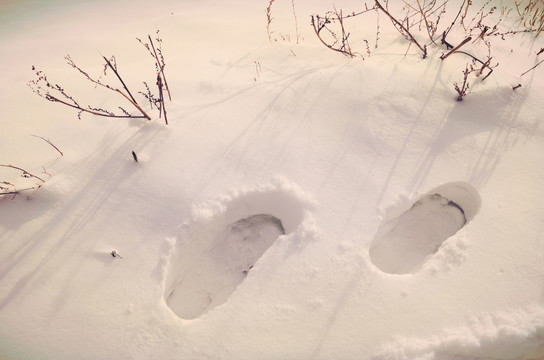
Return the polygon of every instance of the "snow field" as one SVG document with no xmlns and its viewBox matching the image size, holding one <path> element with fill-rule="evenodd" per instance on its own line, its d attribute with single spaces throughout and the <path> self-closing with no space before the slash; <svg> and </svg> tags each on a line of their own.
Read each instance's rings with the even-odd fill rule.
<svg viewBox="0 0 544 360">
<path fill-rule="evenodd" d="M 243 1 L 221 2 L 97 2 L 34 8 L 23 2 L 17 15 L 0 11 L 0 40 L 10 52 L 0 52 L 1 80 L 11 86 L 0 87 L 1 122 L 9 130 L 0 132 L 0 162 L 18 164 L 40 174 L 43 164 L 51 175 L 39 191 L 0 201 L 0 355 L 7 359 L 410 359 L 530 359 L 544 356 L 542 297 L 543 134 L 541 124 L 543 84 L 537 71 L 519 79 L 519 73 L 532 65 L 541 43 L 527 37 L 495 46 L 501 65 L 486 82 L 473 81 L 471 94 L 458 104 L 451 84 L 460 80 L 466 59 L 454 56 L 441 63 L 437 49 L 426 61 L 412 51 L 405 57 L 406 42 L 382 21 L 380 49 L 364 60 L 343 58 L 320 45 L 307 24 L 308 15 L 332 9 L 328 2 L 296 2 L 302 42 L 266 42 L 264 3 Z M 106 55 L 116 54 L 121 73 L 136 87 L 153 67 L 135 39 L 158 30 L 162 33 L 173 102 L 167 103 L 171 125 L 164 127 L 161 118 L 148 122 L 82 117 L 37 97 L 26 87 L 34 64 L 78 93 L 110 106 L 118 101 L 93 92 L 61 60 L 66 52 L 95 75 L 102 71 L 96 48 Z M 274 32 L 295 37 L 290 3 L 277 0 Z M 50 138 L 66 153 L 63 157 L 30 133 Z M 401 242 L 401 234 L 420 242 L 421 249 Z M 336 4 L 337 8 L 354 9 L 361 4 L 348 1 Z M 396 244 L 376 258 L 374 250 L 391 243 Z M 357 25 L 375 32 L 374 23 Z M 7 174 L 11 181 L 22 181 L 17 174 Z M 131 151 L 137 152 L 140 162 L 132 161 Z M 523 86 L 514 92 L 510 87 L 519 82 Z M 114 248 L 124 259 L 109 255 Z"/>
</svg>

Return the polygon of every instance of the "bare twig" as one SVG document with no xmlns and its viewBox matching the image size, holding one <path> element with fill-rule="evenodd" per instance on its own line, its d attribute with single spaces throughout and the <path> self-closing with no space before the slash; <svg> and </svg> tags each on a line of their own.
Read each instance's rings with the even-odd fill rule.
<svg viewBox="0 0 544 360">
<path fill-rule="evenodd" d="M 291 0 L 292 9 L 292 13 L 294 18 L 295 24 L 296 42 L 298 45 L 300 38 L 300 33 L 299 33 L 297 17 L 295 10 L 295 4 L 294 0 Z"/>
<path fill-rule="evenodd" d="M 268 36 L 269 42 L 272 42 L 272 36 L 271 38 L 272 33 L 270 29 L 270 25 L 271 25 L 273 19 L 271 11 L 272 6 L 275 0 L 269 0 L 269 1 L 268 5 L 266 9 L 267 23 L 266 27 Z"/>
<path fill-rule="evenodd" d="M 341 49 L 352 57 L 354 56 L 349 43 L 348 39 L 350 34 L 346 33 L 343 20 L 342 14 L 342 10 L 341 9 L 339 13 L 336 8 L 337 7 L 334 7 L 334 11 L 340 25 L 341 31 L 342 32 L 341 39 L 341 45 L 342 43 Z"/>
<path fill-rule="evenodd" d="M 433 29 L 432 25 L 428 19 L 427 20 L 427 15 L 421 5 L 419 0 L 417 0 L 418 10 L 422 17 L 425 23 L 425 27 L 427 31 L 429 37 L 431 41 L 431 42 L 435 43 L 434 39 L 433 38 Z"/>
<path fill-rule="evenodd" d="M 342 16 L 342 11 L 338 12 L 335 7 L 334 16 L 334 20 L 339 22 L 342 35 L 339 41 L 331 30 L 327 29 L 327 25 L 332 21 L 327 15 L 323 18 L 318 15 L 314 16 L 311 16 L 311 24 L 319 40 L 327 47 L 332 50 L 340 53 L 347 56 L 351 57 L 355 56 L 350 47 L 348 37 L 349 39 L 349 33 L 346 32 L 343 21 L 346 18 Z M 321 30 L 326 29 L 335 37 L 335 41 L 332 45 L 327 43 L 321 36 Z M 333 45 L 340 41 L 340 46 L 336 47 Z"/>
<path fill-rule="evenodd" d="M 360 53 L 352 51 L 349 41 L 350 33 L 346 31 L 344 20 L 364 14 L 371 11 L 376 11 L 379 20 L 379 14 L 375 6 L 370 8 L 365 3 L 365 9 L 361 11 L 349 13 L 345 15 L 342 10 L 338 11 L 335 6 L 333 11 L 327 12 L 324 16 L 316 15 L 311 15 L 311 24 L 318 39 L 328 48 L 347 56 L 352 57 L 356 55 L 362 56 Z M 341 35 L 337 35 L 335 31 L 331 27 L 332 24 L 339 24 Z M 328 41 L 322 34 L 323 31 L 332 37 L 332 41 Z M 377 48 L 378 37 L 379 33 L 379 22 L 377 26 L 376 42 L 375 47 Z M 366 46 L 369 43 L 365 40 Z"/>
<path fill-rule="evenodd" d="M 171 95 L 167 82 L 164 72 L 165 63 L 163 58 L 159 59 L 159 57 L 156 50 L 152 39 L 150 35 L 148 35 L 149 40 L 152 48 L 153 50 L 153 54 L 156 60 L 156 62 L 162 76 L 162 80 L 166 89 L 168 93 L 169 99 L 171 102 Z"/>
<path fill-rule="evenodd" d="M 482 64 L 482 68 L 480 70 L 480 74 L 482 73 L 484 68 L 488 68 L 489 69 L 489 73 L 481 80 L 483 81 L 489 77 L 493 71 L 493 67 L 491 65 L 490 67 L 490 60 L 492 59 L 488 59 L 488 61 L 484 62 L 477 58 L 473 55 L 463 51 L 457 51 L 457 53 L 460 53 L 466 55 L 470 57 L 474 60 Z M 497 64 L 494 67 L 495 67 L 499 64 Z"/>
<path fill-rule="evenodd" d="M 117 118 L 145 118 L 151 120 L 149 116 L 140 106 L 135 100 L 117 71 L 115 66 L 108 59 L 103 56 L 103 59 L 106 60 L 106 66 L 112 69 L 129 95 L 120 90 L 93 78 L 76 64 L 68 54 L 65 58 L 70 66 L 78 71 L 88 80 L 96 85 L 118 93 L 133 105 L 143 116 L 136 116 L 128 114 L 128 112 L 123 111 L 124 115 L 117 115 L 112 112 L 105 109 L 92 107 L 91 106 L 83 107 L 59 85 L 50 83 L 45 74 L 41 71 L 35 72 L 39 79 L 30 81 L 29 85 L 36 94 L 52 102 L 58 102 L 62 104 L 77 109 L 81 112 L 87 112 L 99 116 Z M 52 95 L 52 91 L 59 93 L 64 99 L 59 98 L 59 95 Z"/>
<path fill-rule="evenodd" d="M 125 83 L 118 72 L 116 68 L 112 64 L 106 57 L 102 55 L 102 57 L 106 62 L 106 64 L 110 67 L 117 77 L 123 86 L 129 96 L 130 96 L 130 100 L 131 100 L 133 104 L 137 104 L 137 103 L 130 91 L 127 87 Z"/>
<path fill-rule="evenodd" d="M 19 167 L 18 167 L 11 165 L 0 164 L 0 167 L 12 168 L 18 170 L 22 172 L 22 174 L 21 176 L 25 178 L 29 178 L 31 177 L 41 181 L 42 183 L 46 182 L 43 179 Z"/>
<path fill-rule="evenodd" d="M 77 109 L 81 112 L 86 112 L 99 116 L 115 118 L 145 118 L 149 120 L 150 120 L 150 118 L 146 116 L 123 115 L 115 115 L 112 113 L 101 112 L 89 109 L 74 105 L 59 99 L 53 95 L 47 94 L 45 98 L 50 101 L 54 102 L 58 102 L 64 105 Z"/>
<path fill-rule="evenodd" d="M 159 73 L 157 76 L 157 83 L 159 94 L 159 102 L 160 106 L 159 111 L 159 118 L 161 115 L 161 110 L 164 115 L 165 120 L 165 124 L 168 125 L 168 123 L 166 111 L 164 101 L 164 97 L 162 87 L 163 89 L 162 78 Z"/>
<path fill-rule="evenodd" d="M 443 60 L 444 60 L 452 54 L 458 51 L 459 47 L 460 48 L 472 39 L 470 36 L 466 38 L 460 43 L 447 53 L 441 56 L 440 59 Z"/>
<path fill-rule="evenodd" d="M 123 259 L 123 258 L 119 253 L 118 254 L 116 250 L 112 250 L 110 254 L 115 258 L 116 257 Z"/>
<path fill-rule="evenodd" d="M 464 96 L 466 96 L 466 91 L 468 90 L 469 86 L 468 79 L 468 75 L 472 70 L 473 69 L 469 70 L 468 64 L 463 72 L 464 77 L 463 78 L 463 83 L 461 87 L 456 83 L 454 83 L 454 87 L 458 94 L 457 102 L 458 101 L 462 101 Z"/>
<path fill-rule="evenodd" d="M 382 6 L 378 0 L 375 0 L 375 3 L 378 9 L 379 9 L 388 16 L 394 25 L 397 30 L 408 40 L 414 43 L 423 53 L 424 60 L 427 56 L 427 51 L 426 44 L 422 47 L 412 35 L 408 29 L 400 22 L 395 18 Z"/>
<path fill-rule="evenodd" d="M 347 56 L 353 57 L 353 54 L 350 53 L 346 51 L 342 48 L 336 48 L 332 45 L 328 44 L 322 37 L 320 34 L 321 32 L 330 21 L 328 18 L 322 18 L 318 15 L 317 14 L 314 19 L 314 17 L 312 14 L 311 19 L 311 24 L 319 40 L 328 48 L 332 50 L 340 53 Z"/>
<path fill-rule="evenodd" d="M 158 86 L 159 97 L 157 98 L 152 94 L 147 83 L 143 82 L 147 89 L 147 93 L 139 92 L 147 98 L 150 103 L 151 107 L 154 105 L 159 109 L 159 118 L 162 118 L 162 114 L 164 114 L 166 124 L 168 125 L 164 99 L 163 88 L 166 88 L 170 101 L 171 99 L 171 95 L 164 72 L 165 63 L 161 48 L 162 41 L 158 35 L 158 30 L 156 39 L 159 44 L 159 47 L 155 47 L 153 40 L 149 34 L 148 37 L 149 43 L 144 42 L 138 38 L 137 39 L 148 51 L 155 60 L 155 64 L 157 75 L 156 85 Z"/>
<path fill-rule="evenodd" d="M 450 25 L 443 33 L 442 39 L 444 44 L 446 37 L 449 33 L 458 20 L 459 16 L 461 16 L 461 23 L 463 23 L 464 19 L 466 16 L 468 9 L 468 8 L 471 4 L 471 0 L 463 0 L 463 2 L 459 8 L 457 15 L 455 17 Z M 463 11 L 463 7 L 465 6 L 465 2 L 466 4 L 465 10 L 462 16 L 460 15 Z"/>
<path fill-rule="evenodd" d="M 31 134 L 31 136 L 33 136 L 41 139 L 48 143 L 50 145 L 61 154 L 62 157 L 63 155 L 62 151 L 60 151 L 58 147 L 53 144 L 50 140 L 40 136 Z"/>
<path fill-rule="evenodd" d="M 70 66 L 75 69 L 84 76 L 87 80 L 96 85 L 119 94 L 129 102 L 132 106 L 138 110 L 142 116 L 132 115 L 120 105 L 118 108 L 122 113 L 98 107 L 94 107 L 89 105 L 83 106 L 73 97 L 66 92 L 60 85 L 50 83 L 43 71 L 36 71 L 37 79 L 29 81 L 29 85 L 35 93 L 49 101 L 59 103 L 78 110 L 78 118 L 84 113 L 88 113 L 99 116 L 117 118 L 144 118 L 151 121 L 151 118 L 140 105 L 135 98 L 120 74 L 114 57 L 108 58 L 102 55 L 102 59 L 105 61 L 104 70 L 104 75 L 107 75 L 107 70 L 111 69 L 121 84 L 123 88 L 116 88 L 104 82 L 99 78 L 94 78 L 76 64 L 68 54 L 65 58 Z M 144 45 L 155 60 L 156 69 L 161 79 L 157 83 L 158 87 L 160 84 L 159 94 L 160 100 L 152 95 L 146 82 L 147 93 L 139 92 L 149 101 L 151 106 L 156 105 L 160 112 L 160 118 L 164 112 L 165 119 L 166 121 L 166 113 L 164 103 L 164 97 L 162 93 L 163 86 L 167 90 L 169 99 L 171 100 L 171 93 L 165 75 L 165 63 L 161 47 L 162 41 L 157 32 L 157 36 L 155 39 L 158 44 L 156 47 L 154 40 L 148 34 L 149 44 L 145 43 L 139 39 L 138 40 Z M 33 65 L 32 70 L 36 70 Z M 159 100 L 162 104 L 158 104 Z"/>
<path fill-rule="evenodd" d="M 0 192 L 0 196 L 13 195 L 13 199 L 12 197 L 13 200 L 19 193 L 32 190 L 36 190 L 40 188 L 42 186 L 40 185 L 36 185 L 38 186 L 28 188 L 20 189 L 16 189 L 4 192 Z M 1 188 L 0 190 L 2 190 Z"/>
<path fill-rule="evenodd" d="M 529 72 L 533 70 L 543 62 L 544 62 L 544 59 L 540 61 L 535 65 L 528 70 L 526 71 L 522 74 L 519 76 L 523 76 Z"/>
</svg>

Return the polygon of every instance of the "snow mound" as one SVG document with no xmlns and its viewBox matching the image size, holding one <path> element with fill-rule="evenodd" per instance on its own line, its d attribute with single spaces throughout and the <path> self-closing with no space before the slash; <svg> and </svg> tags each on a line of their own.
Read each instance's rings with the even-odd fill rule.
<svg viewBox="0 0 544 360">
<path fill-rule="evenodd" d="M 430 359 L 450 360 L 489 359 L 511 360 L 518 359 L 530 359 L 541 360 L 544 355 L 544 309 L 537 307 L 512 311 L 502 311 L 471 317 L 466 326 L 447 329 L 436 335 L 426 338 L 402 338 L 383 346 L 382 350 L 373 356 L 372 360 L 387 360 Z"/>
<path fill-rule="evenodd" d="M 399 274 L 413 273 L 418 271 L 425 262 L 440 248 L 444 241 L 454 235 L 470 221 L 474 218 L 480 207 L 480 198 L 477 192 L 470 184 L 462 182 L 454 182 L 437 187 L 416 201 L 411 208 L 404 212 L 399 216 L 384 222 L 380 227 L 370 247 L 370 257 L 374 265 L 386 273 Z"/>
<path fill-rule="evenodd" d="M 304 203 L 292 189 L 270 187 L 272 188 L 239 193 L 218 203 L 204 205 L 194 209 L 192 221 L 184 226 L 183 233 L 179 236 L 177 247 L 165 287 L 165 301 L 178 317 L 188 320 L 197 318 L 224 303 L 242 282 L 258 260 L 274 243 L 278 238 L 294 231 L 302 223 L 304 212 Z"/>
</svg>

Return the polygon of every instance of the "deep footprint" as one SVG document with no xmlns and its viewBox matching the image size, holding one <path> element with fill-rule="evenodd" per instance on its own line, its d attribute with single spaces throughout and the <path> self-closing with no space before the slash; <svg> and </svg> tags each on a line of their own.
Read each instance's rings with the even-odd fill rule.
<svg viewBox="0 0 544 360">
<path fill-rule="evenodd" d="M 277 238 L 285 233 L 281 221 L 272 215 L 264 214 L 258 214 L 240 220 L 230 225 L 216 238 L 211 247 L 198 259 L 198 268 L 193 268 L 194 272 L 186 274 L 172 289 L 168 295 L 167 300 L 168 305 L 181 317 L 187 319 L 196 317 L 225 302 L 243 280 L 255 263 Z"/>
<path fill-rule="evenodd" d="M 408 210 L 396 218 L 382 224 L 370 248 L 370 257 L 373 263 L 381 270 L 388 273 L 397 274 L 416 273 L 432 254 L 436 253 L 444 241 L 455 234 L 471 220 L 479 209 L 480 205 L 479 195 L 473 187 L 466 183 L 451 183 L 437 188 L 421 198 Z"/>
<path fill-rule="evenodd" d="M 205 217 L 190 224 L 179 239 L 177 254 L 172 260 L 171 267 L 165 286 L 165 301 L 177 316 L 183 319 L 195 319 L 226 302 L 251 271 L 256 263 L 281 235 L 294 231 L 302 219 L 303 212 L 299 202 L 291 193 L 280 191 L 249 193 L 230 202 L 225 212 L 217 214 L 212 218 Z"/>
</svg>

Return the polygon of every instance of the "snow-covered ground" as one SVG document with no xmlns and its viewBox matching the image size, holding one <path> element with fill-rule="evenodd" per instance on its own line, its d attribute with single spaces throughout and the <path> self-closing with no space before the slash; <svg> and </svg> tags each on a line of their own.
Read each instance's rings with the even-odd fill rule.
<svg viewBox="0 0 544 360">
<path fill-rule="evenodd" d="M 0 164 L 17 166 L 45 180 L 40 189 L 0 198 L 0 359 L 427 359 L 536 359 L 544 357 L 544 189 L 543 66 L 519 76 L 542 59 L 543 38 L 525 34 L 493 39 L 493 61 L 501 63 L 484 82 L 471 76 L 469 94 L 459 103 L 452 83 L 462 81 L 467 57 L 457 53 L 441 61 L 445 48 L 430 44 L 427 60 L 397 32 L 386 17 L 380 14 L 379 47 L 367 56 L 361 33 L 374 45 L 377 16 L 372 12 L 349 23 L 351 44 L 364 55 L 350 58 L 323 47 L 310 26 L 310 16 L 335 9 L 331 1 L 279 0 L 273 2 L 270 43 L 265 10 L 269 1 L 116 1 L 20 0 L 0 3 Z M 136 39 L 153 35 L 160 29 L 172 102 L 166 102 L 169 125 L 147 106 L 154 119 L 112 119 L 83 114 L 79 121 L 76 111 L 36 96 L 27 85 L 38 68 L 82 101 L 101 108 L 123 103 L 123 99 L 94 86 L 64 62 L 66 53 L 93 77 L 103 72 L 102 56 L 115 56 L 119 72 L 132 88 L 142 88 L 141 81 L 155 82 L 153 60 Z M 19 170 L 0 167 L 0 179 L 20 189 L 36 184 L 37 178 L 22 178 Z M 361 10 L 360 1 L 346 0 L 333 3 L 346 12 Z M 449 40 L 457 45 L 467 34 L 451 33 Z M 475 41 L 465 49 L 485 54 Z M 47 138 L 63 152 L 63 156 L 39 137 Z M 501 2 L 493 17 L 512 4 Z M 517 25 L 504 18 L 505 30 Z"/>
</svg>

